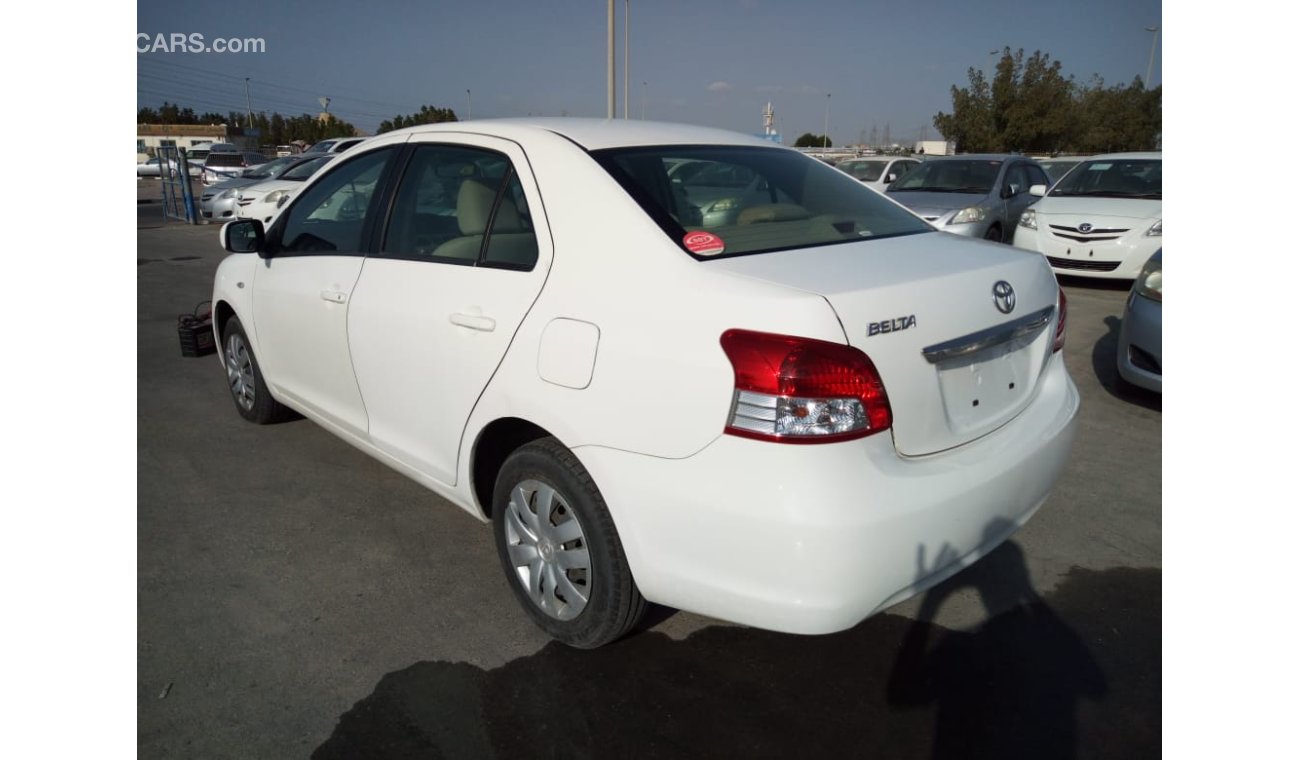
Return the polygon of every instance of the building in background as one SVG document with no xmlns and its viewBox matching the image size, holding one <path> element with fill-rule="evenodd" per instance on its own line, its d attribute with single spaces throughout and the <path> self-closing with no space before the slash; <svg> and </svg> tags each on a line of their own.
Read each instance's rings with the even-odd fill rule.
<svg viewBox="0 0 1300 760">
<path fill-rule="evenodd" d="M 189 149 L 206 144 L 217 143 L 232 143 L 241 151 L 258 151 L 258 137 L 254 135 L 246 135 L 244 128 L 232 127 L 223 124 L 211 125 L 137 124 L 137 155 L 138 161 L 146 160 L 138 156 L 153 157 L 159 147 L 177 147 Z"/>
</svg>

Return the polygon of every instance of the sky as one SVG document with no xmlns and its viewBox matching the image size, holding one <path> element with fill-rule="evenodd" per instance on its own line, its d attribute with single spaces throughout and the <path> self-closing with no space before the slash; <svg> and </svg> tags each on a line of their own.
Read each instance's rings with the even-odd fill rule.
<svg viewBox="0 0 1300 760">
<path fill-rule="evenodd" d="M 1035 2 L 920 0 L 905 3 L 843 0 L 629 0 L 628 107 L 630 118 L 691 123 L 750 133 L 761 132 L 764 104 L 773 103 L 776 126 L 788 145 L 802 133 L 828 130 L 834 144 L 856 143 L 888 128 L 894 143 L 937 138 L 933 115 L 951 109 L 950 87 L 967 85 L 970 66 L 989 71 L 997 49 L 1041 50 L 1062 63 L 1065 73 L 1086 82 L 1096 73 L 1108 84 L 1123 84 L 1146 74 L 1155 35 L 1144 28 L 1162 25 L 1160 0 L 1039 0 Z M 292 115 L 320 112 L 319 97 L 330 97 L 330 112 L 372 134 L 382 120 L 430 106 L 453 108 L 459 117 L 572 116 L 605 117 L 607 106 L 607 0 L 499 0 L 474 3 L 377 1 L 369 2 L 229 0 L 217 5 L 143 0 L 137 4 L 137 48 L 153 47 L 158 35 L 203 34 L 203 40 L 261 38 L 265 52 L 218 53 L 159 48 L 137 54 L 137 108 L 171 102 L 203 112 L 258 110 Z M 616 0 L 617 114 L 623 115 L 624 0 Z M 1159 41 L 1151 82 L 1162 82 Z"/>
</svg>

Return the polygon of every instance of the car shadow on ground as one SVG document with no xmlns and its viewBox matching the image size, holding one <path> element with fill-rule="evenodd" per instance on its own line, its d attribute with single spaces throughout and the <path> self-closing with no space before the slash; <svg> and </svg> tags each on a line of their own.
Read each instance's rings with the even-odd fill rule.
<svg viewBox="0 0 1300 760">
<path fill-rule="evenodd" d="M 422 662 L 384 676 L 372 692 L 339 718 L 332 735 L 311 756 L 319 759 L 365 757 L 774 757 L 1147 758 L 1161 752 L 1161 572 L 1157 569 L 1072 570 L 1047 600 L 1032 591 L 1020 548 L 1009 541 L 977 564 L 927 592 L 918 620 L 882 613 L 839 635 L 803 637 L 728 626 L 705 628 L 678 642 L 658 632 L 642 632 L 597 651 L 580 651 L 552 642 L 535 654 L 487 671 L 466 663 Z M 948 595 L 972 586 L 993 615 L 972 631 L 949 630 L 928 620 Z"/>
<path fill-rule="evenodd" d="M 1091 357 L 1094 372 L 1103 388 L 1111 395 L 1124 401 L 1158 412 L 1162 412 L 1162 395 L 1124 382 L 1118 373 L 1117 356 L 1122 318 L 1114 316 L 1107 316 L 1104 321 L 1109 331 L 1094 344 Z"/>
</svg>

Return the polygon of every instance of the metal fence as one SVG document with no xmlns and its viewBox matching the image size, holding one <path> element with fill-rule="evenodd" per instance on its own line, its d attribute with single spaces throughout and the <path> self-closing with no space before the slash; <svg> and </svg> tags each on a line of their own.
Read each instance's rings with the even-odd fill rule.
<svg viewBox="0 0 1300 760">
<path fill-rule="evenodd" d="M 160 182 L 164 219 L 173 219 L 193 224 L 197 223 L 198 217 L 196 204 L 191 182 L 190 165 L 184 148 L 170 147 L 158 148 Z"/>
</svg>

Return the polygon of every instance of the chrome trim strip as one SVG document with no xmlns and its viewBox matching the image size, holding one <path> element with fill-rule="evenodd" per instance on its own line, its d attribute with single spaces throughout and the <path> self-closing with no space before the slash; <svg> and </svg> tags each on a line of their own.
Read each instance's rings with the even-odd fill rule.
<svg viewBox="0 0 1300 760">
<path fill-rule="evenodd" d="M 1036 332 L 1048 324 L 1056 310 L 1056 306 L 1049 306 L 1015 320 L 922 349 L 923 356 L 932 364 L 976 353 L 987 348 L 1025 336 Z"/>
</svg>

